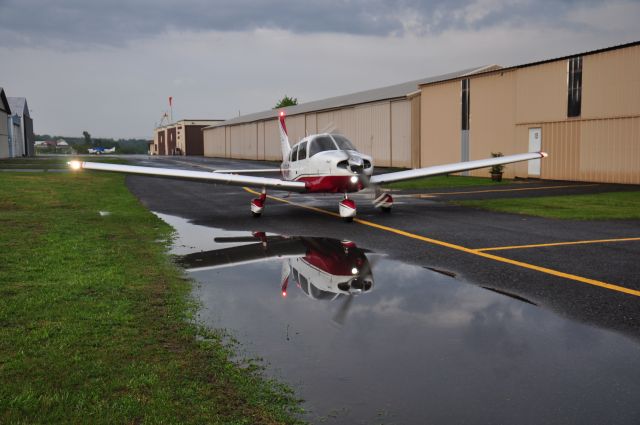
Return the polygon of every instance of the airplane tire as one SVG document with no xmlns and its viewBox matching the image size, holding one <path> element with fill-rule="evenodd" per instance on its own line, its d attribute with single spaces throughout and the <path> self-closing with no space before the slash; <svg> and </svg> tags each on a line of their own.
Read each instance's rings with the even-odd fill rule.
<svg viewBox="0 0 640 425">
<path fill-rule="evenodd" d="M 353 217 L 343 217 L 343 220 L 348 223 L 353 222 Z"/>
<path fill-rule="evenodd" d="M 391 207 L 381 207 L 381 210 L 385 213 L 390 213 L 391 211 Z"/>
<path fill-rule="evenodd" d="M 252 212 L 252 216 L 255 218 L 259 218 L 261 215 L 261 213 Z"/>
</svg>

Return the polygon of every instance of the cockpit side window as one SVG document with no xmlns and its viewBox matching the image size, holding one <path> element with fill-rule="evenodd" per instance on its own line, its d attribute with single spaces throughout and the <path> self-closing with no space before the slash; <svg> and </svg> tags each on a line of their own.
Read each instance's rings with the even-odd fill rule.
<svg viewBox="0 0 640 425">
<path fill-rule="evenodd" d="M 307 142 L 304 142 L 299 145 L 298 154 L 298 160 L 306 159 L 307 155 Z"/>
<path fill-rule="evenodd" d="M 332 135 L 332 137 L 335 141 L 340 150 L 351 150 L 356 151 L 356 149 L 353 145 L 346 137 L 339 135 Z"/>
<path fill-rule="evenodd" d="M 327 136 L 318 136 L 310 142 L 309 149 L 309 158 L 320 152 L 327 151 L 337 150 L 336 146 L 331 137 Z"/>
<path fill-rule="evenodd" d="M 292 150 L 290 156 L 290 161 L 297 161 L 298 147 L 299 146 L 295 146 Z"/>
</svg>

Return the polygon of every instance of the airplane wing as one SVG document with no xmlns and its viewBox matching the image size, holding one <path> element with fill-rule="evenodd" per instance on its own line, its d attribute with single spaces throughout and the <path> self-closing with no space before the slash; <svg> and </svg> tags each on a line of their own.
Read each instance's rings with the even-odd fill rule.
<svg viewBox="0 0 640 425">
<path fill-rule="evenodd" d="M 377 185 L 396 182 L 424 177 L 447 174 L 488 167 L 495 165 L 506 164 L 543 158 L 548 156 L 545 152 L 530 152 L 528 153 L 518 154 L 479 160 L 469 161 L 428 167 L 403 171 L 382 174 L 372 176 L 370 180 L 371 184 Z"/>
<path fill-rule="evenodd" d="M 289 181 L 273 178 L 201 171 L 195 171 L 170 168 L 148 167 L 103 163 L 71 161 L 67 164 L 74 170 L 84 169 L 146 175 L 158 177 L 191 180 L 242 186 L 248 186 L 261 188 L 265 187 L 296 192 L 306 192 L 306 186 L 304 182 Z"/>
<path fill-rule="evenodd" d="M 255 237 L 243 238 L 216 238 L 216 240 L 235 241 L 245 242 L 249 241 L 256 242 L 250 244 L 201 252 L 196 252 L 178 257 L 176 261 L 185 268 L 190 271 L 195 271 L 215 269 L 254 263 L 274 259 L 295 258 L 304 256 L 306 252 L 306 247 L 301 238 L 287 238 L 275 237 L 269 237 L 269 243 L 265 246 L 261 242 L 257 242 Z"/>
</svg>

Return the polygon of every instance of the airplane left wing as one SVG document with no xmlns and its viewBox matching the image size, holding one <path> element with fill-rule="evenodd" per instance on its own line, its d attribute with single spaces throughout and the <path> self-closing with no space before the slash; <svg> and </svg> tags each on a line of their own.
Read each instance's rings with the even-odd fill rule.
<svg viewBox="0 0 640 425">
<path fill-rule="evenodd" d="M 544 152 L 530 152 L 528 153 L 518 154 L 479 160 L 469 161 L 428 167 L 403 171 L 382 174 L 372 176 L 370 180 L 371 184 L 377 185 L 396 182 L 424 177 L 447 174 L 499 165 L 544 158 L 548 155 Z"/>
<path fill-rule="evenodd" d="M 135 166 L 105 163 L 70 161 L 69 166 L 74 170 L 85 169 L 145 175 L 168 178 L 202 181 L 232 185 L 247 186 L 262 188 L 262 187 L 298 192 L 306 192 L 306 186 L 304 182 L 288 181 L 274 178 L 202 171 L 196 171 L 168 168 Z"/>
</svg>

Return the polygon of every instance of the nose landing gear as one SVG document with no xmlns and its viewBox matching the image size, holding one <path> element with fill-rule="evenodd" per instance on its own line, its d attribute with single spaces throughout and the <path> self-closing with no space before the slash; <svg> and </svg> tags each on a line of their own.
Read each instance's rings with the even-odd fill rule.
<svg viewBox="0 0 640 425">
<path fill-rule="evenodd" d="M 339 213 L 341 218 L 350 223 L 356 215 L 356 205 L 354 201 L 348 198 L 345 193 L 345 197 L 339 204 Z"/>
</svg>

